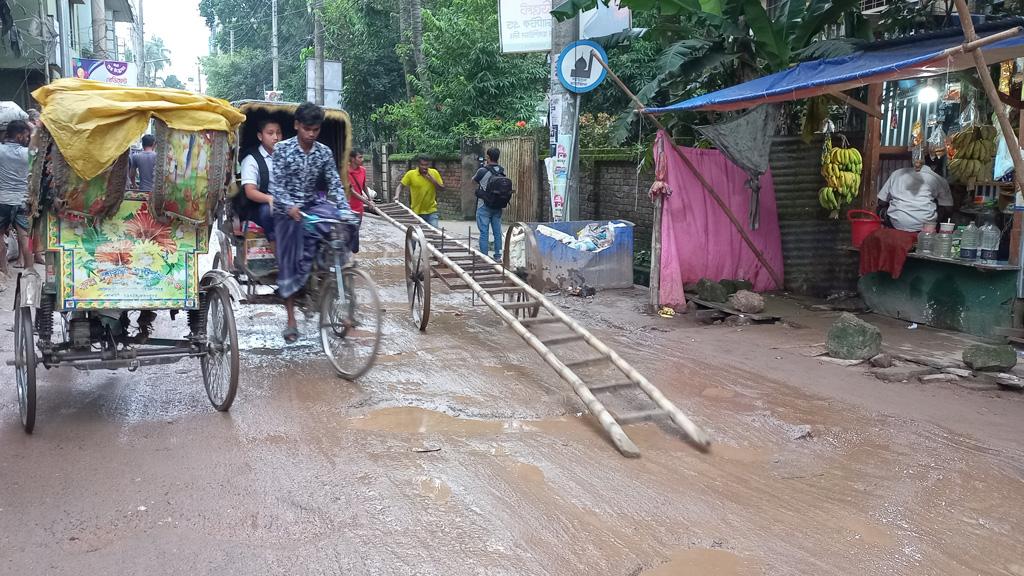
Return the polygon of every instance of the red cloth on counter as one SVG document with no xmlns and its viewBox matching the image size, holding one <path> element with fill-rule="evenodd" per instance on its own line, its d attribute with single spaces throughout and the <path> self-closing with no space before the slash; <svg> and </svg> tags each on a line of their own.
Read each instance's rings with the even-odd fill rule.
<svg viewBox="0 0 1024 576">
<path fill-rule="evenodd" d="M 860 275 L 883 271 L 888 272 L 895 280 L 900 277 L 905 261 L 917 238 L 917 233 L 904 231 L 888 228 L 880 228 L 867 236 L 862 243 L 860 249 Z"/>
</svg>

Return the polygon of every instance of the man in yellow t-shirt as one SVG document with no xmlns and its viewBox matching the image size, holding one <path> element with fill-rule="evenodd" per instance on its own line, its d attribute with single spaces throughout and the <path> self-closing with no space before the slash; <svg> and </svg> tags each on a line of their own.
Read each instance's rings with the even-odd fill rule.
<svg viewBox="0 0 1024 576">
<path fill-rule="evenodd" d="M 395 201 L 400 203 L 403 187 L 408 189 L 410 193 L 409 207 L 429 224 L 435 228 L 439 228 L 440 219 L 437 210 L 436 192 L 445 188 L 440 173 L 435 169 L 430 167 L 430 158 L 421 155 L 416 158 L 417 168 L 410 170 L 404 175 L 396 189 L 395 196 Z"/>
</svg>

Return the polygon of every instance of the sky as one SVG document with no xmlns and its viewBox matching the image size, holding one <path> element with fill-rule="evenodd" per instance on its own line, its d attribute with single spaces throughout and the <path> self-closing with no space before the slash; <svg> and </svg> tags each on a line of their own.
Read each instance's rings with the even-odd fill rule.
<svg viewBox="0 0 1024 576">
<path fill-rule="evenodd" d="M 171 53 L 170 69 L 166 68 L 160 73 L 165 76 L 173 73 L 192 90 L 192 86 L 186 79 L 196 76 L 196 59 L 209 54 L 209 30 L 206 26 L 205 21 L 199 14 L 199 0 L 143 0 L 144 34 L 147 40 L 154 36 L 160 36 Z"/>
</svg>

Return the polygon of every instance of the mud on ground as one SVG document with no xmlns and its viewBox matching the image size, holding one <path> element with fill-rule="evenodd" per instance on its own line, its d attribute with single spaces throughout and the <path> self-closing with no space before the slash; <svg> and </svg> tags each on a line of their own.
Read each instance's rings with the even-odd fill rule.
<svg viewBox="0 0 1024 576">
<path fill-rule="evenodd" d="M 35 435 L 20 431 L 11 368 L 2 368 L 0 399 L 0 573 L 121 574 L 726 575 L 781 574 L 1022 575 L 1024 401 L 1019 394 L 886 382 L 800 354 L 800 348 L 823 340 L 816 327 L 700 327 L 685 318 L 666 320 L 641 314 L 642 294 L 602 293 L 595 299 L 558 298 L 560 304 L 621 354 L 713 435 L 711 453 L 697 453 L 670 427 L 650 423 L 625 428 L 644 454 L 637 460 L 620 457 L 568 387 L 523 343 L 465 293 L 448 294 L 435 283 L 434 317 L 423 335 L 408 321 L 400 235 L 369 219 L 360 262 L 378 280 L 386 308 L 384 345 L 377 368 L 355 384 L 336 379 L 312 335 L 281 351 L 282 312 L 270 306 L 236 307 L 244 352 L 240 393 L 230 414 L 215 413 L 206 402 L 197 362 L 130 372 L 40 371 L 39 412 Z M 10 326 L 11 289 L 0 295 L 0 326 Z M 161 319 L 160 330 L 173 336 L 185 328 Z M 10 357 L 11 333 L 0 330 L 0 346 Z M 315 319 L 302 325 L 311 334 Z"/>
</svg>

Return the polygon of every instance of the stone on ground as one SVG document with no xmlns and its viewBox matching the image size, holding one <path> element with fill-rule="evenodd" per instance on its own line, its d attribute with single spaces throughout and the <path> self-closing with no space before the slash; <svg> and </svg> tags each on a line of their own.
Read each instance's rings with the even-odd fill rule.
<svg viewBox="0 0 1024 576">
<path fill-rule="evenodd" d="M 747 280 L 731 279 L 723 279 L 718 282 L 725 288 L 727 295 L 730 295 L 742 290 L 751 291 L 753 290 L 753 284 Z"/>
<path fill-rule="evenodd" d="M 703 278 L 696 283 L 695 288 L 699 299 L 710 302 L 724 303 L 728 296 L 726 289 L 719 283 Z"/>
<path fill-rule="evenodd" d="M 757 293 L 746 290 L 740 290 L 729 296 L 728 303 L 731 307 L 741 312 L 752 314 L 760 313 L 764 311 L 765 305 L 764 297 Z"/>
<path fill-rule="evenodd" d="M 870 363 L 873 367 L 880 368 L 890 368 L 894 366 L 894 360 L 892 356 L 888 354 L 883 353 L 875 356 L 870 359 Z"/>
<path fill-rule="evenodd" d="M 843 312 L 829 330 L 826 342 L 826 349 L 830 357 L 849 360 L 867 360 L 881 353 L 882 336 L 879 329 L 849 313 Z"/>
<path fill-rule="evenodd" d="M 973 344 L 964 350 L 962 358 L 964 363 L 973 370 L 982 371 L 1004 372 L 1013 368 L 1017 363 L 1017 355 L 1015 349 L 1008 345 Z"/>
</svg>

